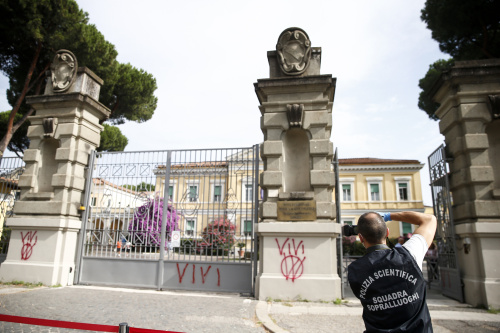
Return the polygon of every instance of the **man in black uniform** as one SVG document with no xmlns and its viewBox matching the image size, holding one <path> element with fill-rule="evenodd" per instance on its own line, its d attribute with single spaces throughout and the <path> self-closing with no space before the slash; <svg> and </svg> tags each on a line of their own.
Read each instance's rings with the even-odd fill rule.
<svg viewBox="0 0 500 333">
<path fill-rule="evenodd" d="M 361 300 L 363 308 L 363 318 L 367 333 L 374 332 L 433 332 L 430 315 L 426 302 L 426 285 L 422 272 L 422 264 L 424 256 L 434 237 L 437 225 L 436 218 L 432 215 L 414 212 L 382 213 L 370 212 L 362 215 L 358 221 L 357 231 L 361 242 L 367 250 L 365 256 L 349 265 L 348 270 L 348 280 L 354 295 Z M 413 235 L 402 247 L 391 249 L 386 245 L 386 238 L 390 234 L 385 222 L 390 220 L 404 221 L 418 226 Z"/>
</svg>

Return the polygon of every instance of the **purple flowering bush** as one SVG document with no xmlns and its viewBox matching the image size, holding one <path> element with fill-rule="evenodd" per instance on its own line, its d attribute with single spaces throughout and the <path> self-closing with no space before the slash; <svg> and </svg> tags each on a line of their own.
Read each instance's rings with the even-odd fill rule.
<svg viewBox="0 0 500 333">
<path fill-rule="evenodd" d="M 163 198 L 157 197 L 153 199 L 148 199 L 145 204 L 135 209 L 134 215 L 133 219 L 129 225 L 128 229 L 132 236 L 132 241 L 135 246 L 155 247 L 159 247 L 161 242 L 161 232 L 163 212 L 164 202 Z M 174 207 L 169 203 L 167 203 L 166 230 L 166 243 L 171 232 L 178 229 L 178 222 L 180 217 Z"/>
</svg>

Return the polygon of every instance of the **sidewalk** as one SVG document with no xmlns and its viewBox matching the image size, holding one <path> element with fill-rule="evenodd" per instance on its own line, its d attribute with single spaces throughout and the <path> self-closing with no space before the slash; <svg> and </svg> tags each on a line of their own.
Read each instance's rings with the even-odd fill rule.
<svg viewBox="0 0 500 333">
<path fill-rule="evenodd" d="M 291 332 L 295 333 L 318 332 L 330 332 L 334 330 L 340 332 L 361 332 L 365 329 L 362 317 L 362 307 L 360 301 L 354 297 L 350 289 L 345 288 L 346 296 L 341 305 L 336 305 L 332 303 L 302 302 L 267 302 L 261 301 L 257 304 L 256 312 L 259 319 L 270 332 L 279 333 Z M 484 310 L 473 308 L 469 305 L 460 303 L 444 296 L 435 288 L 428 291 L 427 301 L 433 324 L 434 332 L 439 333 L 455 332 L 460 333 L 478 332 L 483 333 L 500 332 L 500 314 L 491 314 Z"/>
<path fill-rule="evenodd" d="M 346 288 L 347 296 L 342 304 L 311 302 L 271 302 L 259 301 L 236 294 L 225 294 L 145 290 L 88 286 L 75 286 L 60 288 L 37 287 L 33 289 L 0 285 L 0 313 L 4 314 L 36 318 L 108 325 L 116 325 L 125 322 L 134 327 L 192 333 L 199 332 L 294 332 L 363 332 L 364 326 L 361 316 L 362 310 L 360 302 Z M 491 314 L 486 311 L 473 308 L 442 296 L 437 290 L 431 289 L 428 296 L 428 303 L 433 321 L 434 331 L 438 333 L 451 332 L 500 332 L 500 314 Z M 37 332 L 60 333 L 90 332 L 74 330 L 0 322 L 0 332 Z"/>
</svg>

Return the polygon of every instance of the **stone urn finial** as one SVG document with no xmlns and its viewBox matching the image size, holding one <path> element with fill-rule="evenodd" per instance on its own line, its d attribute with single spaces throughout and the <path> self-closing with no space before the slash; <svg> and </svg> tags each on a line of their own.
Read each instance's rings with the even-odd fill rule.
<svg viewBox="0 0 500 333">
<path fill-rule="evenodd" d="M 299 75 L 305 72 L 309 65 L 311 57 L 311 42 L 306 32 L 299 28 L 293 27 L 285 30 L 280 34 L 276 48 L 279 64 L 283 72 L 287 75 Z"/>
<path fill-rule="evenodd" d="M 77 72 L 78 66 L 77 60 L 74 54 L 67 50 L 62 49 L 62 50 L 57 51 L 51 66 L 51 78 L 53 91 L 56 93 L 60 93 L 64 92 L 68 90 L 75 80 Z"/>
</svg>

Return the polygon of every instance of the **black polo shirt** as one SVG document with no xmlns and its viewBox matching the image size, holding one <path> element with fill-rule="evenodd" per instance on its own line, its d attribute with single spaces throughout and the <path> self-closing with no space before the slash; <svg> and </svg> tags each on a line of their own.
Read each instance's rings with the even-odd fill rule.
<svg viewBox="0 0 500 333">
<path fill-rule="evenodd" d="M 367 249 L 367 254 L 348 266 L 348 280 L 354 294 L 361 302 L 363 306 L 363 318 L 367 333 L 376 332 L 433 332 L 431 320 L 426 301 L 426 284 L 422 272 L 412 256 L 405 247 L 390 249 L 385 245 L 377 245 Z"/>
</svg>

